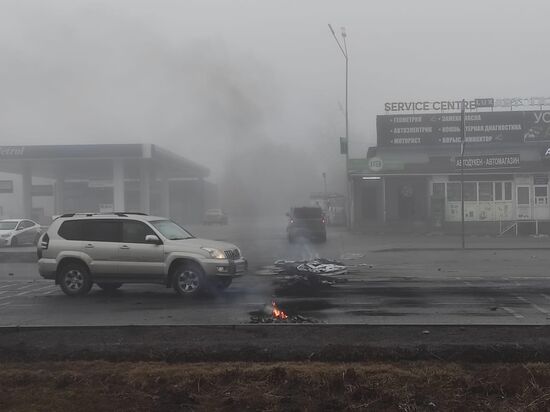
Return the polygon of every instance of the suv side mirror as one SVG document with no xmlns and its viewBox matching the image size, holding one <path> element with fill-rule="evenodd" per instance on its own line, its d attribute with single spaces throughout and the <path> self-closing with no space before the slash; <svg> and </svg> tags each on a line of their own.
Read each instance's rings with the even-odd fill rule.
<svg viewBox="0 0 550 412">
<path fill-rule="evenodd" d="M 159 245 L 162 243 L 158 236 L 154 235 L 146 235 L 145 237 L 145 241 L 146 243 Z"/>
</svg>

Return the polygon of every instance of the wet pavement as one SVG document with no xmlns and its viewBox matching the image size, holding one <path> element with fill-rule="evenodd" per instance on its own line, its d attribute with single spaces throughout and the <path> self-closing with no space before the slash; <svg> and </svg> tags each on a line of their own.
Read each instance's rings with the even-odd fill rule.
<svg viewBox="0 0 550 412">
<path fill-rule="evenodd" d="M 305 243 L 288 244 L 284 230 L 284 220 L 267 222 L 246 220 L 225 226 L 191 227 L 196 235 L 235 242 L 251 262 L 251 274 L 234 282 L 228 290 L 216 296 L 182 299 L 173 290 L 157 285 L 125 285 L 116 293 L 107 293 L 95 287 L 88 296 L 75 299 L 66 297 L 54 284 L 39 277 L 34 263 L 0 263 L 0 326 L 89 325 L 248 324 L 252 315 L 275 300 L 282 310 L 293 316 L 302 316 L 326 324 L 468 324 L 545 325 L 550 322 L 550 252 L 539 248 L 550 246 L 549 239 L 512 239 L 472 238 L 483 250 L 417 250 L 436 244 L 445 247 L 460 239 L 443 237 L 436 243 L 433 237 L 412 236 L 394 237 L 353 235 L 340 228 L 329 228 L 329 238 L 326 244 Z M 321 287 L 281 288 L 274 285 L 272 276 L 262 270 L 278 259 L 309 259 L 317 256 L 340 259 L 351 267 L 345 283 Z M 505 245 L 507 250 L 485 250 Z M 522 250 L 508 250 L 513 247 L 530 247 Z M 392 247 L 397 250 L 381 252 Z M 410 251 L 402 245 L 410 245 Z"/>
</svg>

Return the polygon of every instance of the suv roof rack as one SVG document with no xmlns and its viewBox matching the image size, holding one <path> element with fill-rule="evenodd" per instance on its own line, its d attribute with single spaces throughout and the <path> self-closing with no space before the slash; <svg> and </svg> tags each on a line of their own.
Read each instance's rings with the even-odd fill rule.
<svg viewBox="0 0 550 412">
<path fill-rule="evenodd" d="M 139 212 L 111 212 L 106 214 L 124 215 L 140 215 L 145 216 L 149 215 L 147 213 Z"/>
<path fill-rule="evenodd" d="M 77 212 L 73 213 L 67 213 L 57 216 L 56 219 L 59 218 L 64 218 L 73 217 L 77 215 L 85 216 L 110 215 L 114 215 L 122 217 L 124 217 L 128 215 L 136 215 L 147 216 L 147 214 L 142 212 Z"/>
</svg>

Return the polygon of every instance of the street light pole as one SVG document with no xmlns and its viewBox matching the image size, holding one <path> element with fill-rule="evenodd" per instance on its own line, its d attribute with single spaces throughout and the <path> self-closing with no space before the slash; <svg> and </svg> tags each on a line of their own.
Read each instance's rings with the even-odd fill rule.
<svg viewBox="0 0 550 412">
<path fill-rule="evenodd" d="M 461 160 L 460 165 L 461 175 L 461 235 L 462 249 L 465 249 L 465 228 L 464 191 L 464 154 L 466 142 L 465 139 L 465 99 L 462 100 L 461 115 L 461 151 L 460 156 Z"/>
<path fill-rule="evenodd" d="M 337 44 L 345 59 L 345 150 L 345 157 L 346 191 L 346 214 L 347 226 L 351 227 L 351 209 L 350 188 L 350 184 L 348 175 L 349 153 L 349 128 L 348 105 L 349 87 L 348 89 L 349 81 L 349 57 L 346 40 L 347 36 L 345 29 L 342 26 L 341 33 L 343 47 L 330 23 L 328 26 Z"/>
</svg>

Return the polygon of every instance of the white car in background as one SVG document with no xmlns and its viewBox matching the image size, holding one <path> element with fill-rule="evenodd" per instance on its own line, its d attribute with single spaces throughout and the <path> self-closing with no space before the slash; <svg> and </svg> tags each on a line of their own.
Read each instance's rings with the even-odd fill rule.
<svg viewBox="0 0 550 412">
<path fill-rule="evenodd" d="M 5 219 L 0 221 L 0 246 L 15 246 L 27 244 L 36 244 L 42 232 L 41 226 L 37 223 L 31 220 L 25 219 Z"/>
</svg>

